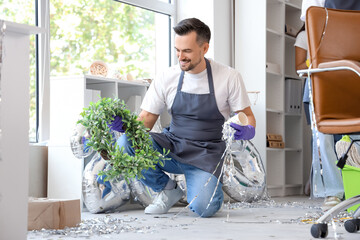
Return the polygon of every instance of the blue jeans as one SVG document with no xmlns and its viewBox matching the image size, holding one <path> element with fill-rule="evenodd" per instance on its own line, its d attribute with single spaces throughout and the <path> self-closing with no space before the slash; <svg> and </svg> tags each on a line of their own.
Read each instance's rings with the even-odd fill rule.
<svg viewBox="0 0 360 240">
<path fill-rule="evenodd" d="M 352 145 L 356 147 L 354 148 L 356 148 L 358 153 L 360 154 L 360 142 L 356 142 Z M 349 135 L 351 139 L 357 140 L 355 139 L 360 139 L 360 135 L 358 134 L 354 135 Z"/>
<path fill-rule="evenodd" d="M 157 164 L 154 169 L 143 170 L 142 173 L 145 178 L 139 180 L 158 193 L 163 190 L 169 180 L 169 176 L 165 172 L 176 174 L 184 174 L 186 179 L 187 201 L 191 203 L 189 207 L 191 211 L 196 213 L 202 217 L 211 217 L 220 209 L 223 201 L 222 183 L 213 175 L 194 166 L 182 163 L 172 158 L 164 161 L 164 166 Z M 134 152 L 132 145 L 125 134 L 124 134 L 116 141 L 120 148 L 124 146 L 124 152 L 133 156 Z M 163 152 L 162 147 L 153 140 L 153 147 L 160 152 Z M 215 194 L 209 206 L 208 205 L 216 187 L 216 189 Z M 205 188 L 204 185 L 209 181 Z M 191 201 L 196 197 L 196 198 L 192 203 Z M 218 188 L 216 186 L 218 182 Z"/>
<path fill-rule="evenodd" d="M 342 199 L 344 195 L 344 191 L 342 178 L 341 171 L 336 165 L 338 159 L 336 155 L 334 141 L 334 135 L 328 134 L 324 134 L 314 129 L 312 131 L 313 142 L 312 140 L 312 175 L 311 179 L 312 183 L 312 196 L 318 198 L 316 197 L 321 197 L 336 196 L 341 199 Z M 320 150 L 321 158 L 321 162 L 320 162 L 318 149 Z M 312 110 L 310 104 L 310 116 L 312 116 Z M 319 149 L 317 144 L 317 140 L 319 140 Z"/>
</svg>

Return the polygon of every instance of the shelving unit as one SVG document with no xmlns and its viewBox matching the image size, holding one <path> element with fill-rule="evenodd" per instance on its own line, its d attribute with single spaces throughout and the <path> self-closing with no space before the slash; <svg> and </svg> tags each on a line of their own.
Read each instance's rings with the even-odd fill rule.
<svg viewBox="0 0 360 240">
<path fill-rule="evenodd" d="M 235 6 L 235 68 L 239 70 L 243 76 L 247 89 L 260 91 L 257 104 L 252 106 L 257 122 L 256 136 L 253 142 L 258 149 L 266 166 L 268 191 L 271 196 L 280 196 L 302 194 L 303 184 L 303 135 L 302 130 L 303 122 L 301 113 L 291 113 L 286 110 L 285 78 L 289 78 L 301 81 L 295 70 L 295 51 L 294 47 L 295 37 L 285 34 L 285 23 L 298 30 L 303 25 L 299 18 L 301 11 L 301 0 L 262 0 L 260 1 L 236 1 Z M 266 147 L 266 133 L 281 134 L 285 143 L 285 148 L 281 149 L 270 148 Z M 252 14 L 256 12 L 256 16 Z M 256 21 L 252 19 L 256 17 Z"/>
<path fill-rule="evenodd" d="M 108 97 L 117 97 L 125 101 L 132 112 L 137 111 L 140 106 L 141 100 L 144 96 L 149 84 L 135 81 L 128 81 L 98 76 L 87 75 L 58 77 L 51 79 L 51 107 L 52 111 L 50 115 L 50 139 L 48 151 L 48 197 L 53 198 L 82 199 L 82 174 L 84 166 L 84 160 L 75 158 L 70 147 L 70 136 L 84 107 L 88 106 L 90 102 L 96 102 L 99 98 Z"/>
<path fill-rule="evenodd" d="M 29 106 L 30 62 L 29 58 L 30 52 L 30 40 L 29 36 L 33 34 L 44 34 L 46 30 L 38 27 L 6 21 L 1 21 L 0 25 L 2 37 L 1 38 L 0 49 L 1 53 L 0 66 L 0 230 L 0 239 L 26 239 L 27 233 L 27 224 L 29 181 Z"/>
</svg>

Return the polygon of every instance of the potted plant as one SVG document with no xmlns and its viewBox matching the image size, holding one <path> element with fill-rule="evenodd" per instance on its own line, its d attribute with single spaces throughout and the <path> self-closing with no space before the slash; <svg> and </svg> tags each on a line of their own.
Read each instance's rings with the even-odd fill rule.
<svg viewBox="0 0 360 240">
<path fill-rule="evenodd" d="M 143 122 L 137 120 L 138 116 L 130 111 L 122 100 L 115 98 L 103 98 L 95 103 L 90 103 L 89 107 L 85 108 L 81 114 L 81 119 L 77 122 L 89 130 L 90 135 L 86 146 L 92 147 L 95 151 L 99 152 L 103 159 L 109 162 L 110 168 L 100 173 L 100 175 L 106 175 L 106 179 L 108 180 L 122 176 L 127 180 L 135 177 L 142 178 L 141 170 L 155 167 L 155 164 L 159 163 L 163 166 L 163 161 L 168 153 L 164 150 L 162 154 L 153 149 L 149 133 L 149 129 L 144 126 Z M 116 143 L 115 137 L 109 125 L 117 116 L 121 117 L 123 124 L 123 129 L 129 140 L 130 140 L 135 151 L 135 155 L 131 156 L 123 152 Z"/>
</svg>

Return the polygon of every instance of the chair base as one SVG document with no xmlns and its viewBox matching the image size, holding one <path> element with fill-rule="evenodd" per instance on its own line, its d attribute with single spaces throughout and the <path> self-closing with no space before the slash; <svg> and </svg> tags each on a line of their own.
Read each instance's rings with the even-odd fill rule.
<svg viewBox="0 0 360 240">
<path fill-rule="evenodd" d="M 327 211 L 323 216 L 318 219 L 311 229 L 311 233 L 314 238 L 325 238 L 328 234 L 328 227 L 327 225 L 329 221 L 330 221 L 332 217 L 337 215 L 342 211 L 343 211 L 352 206 L 360 203 L 360 195 L 357 195 L 342 202 Z M 345 229 L 349 232 L 351 233 L 356 232 L 360 230 L 360 206 L 353 214 L 353 219 L 351 219 L 345 222 Z"/>
</svg>

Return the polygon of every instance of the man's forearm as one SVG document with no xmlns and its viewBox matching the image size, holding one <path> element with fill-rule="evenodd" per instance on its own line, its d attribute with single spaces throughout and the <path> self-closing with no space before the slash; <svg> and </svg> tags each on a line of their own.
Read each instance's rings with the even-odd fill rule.
<svg viewBox="0 0 360 240">
<path fill-rule="evenodd" d="M 144 126 L 147 128 L 152 129 L 159 116 L 160 115 L 153 114 L 144 110 L 143 109 L 139 115 L 138 120 L 144 122 Z"/>
</svg>

